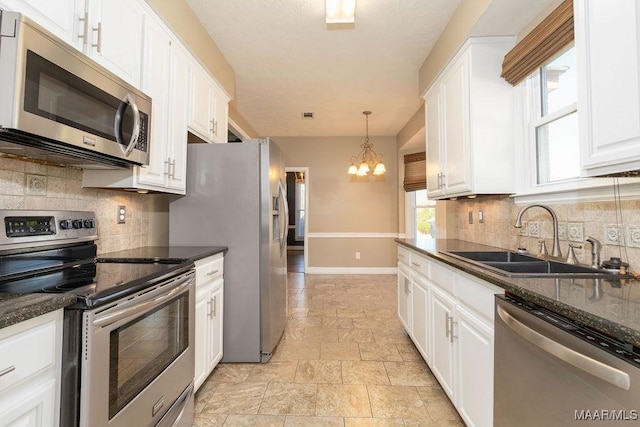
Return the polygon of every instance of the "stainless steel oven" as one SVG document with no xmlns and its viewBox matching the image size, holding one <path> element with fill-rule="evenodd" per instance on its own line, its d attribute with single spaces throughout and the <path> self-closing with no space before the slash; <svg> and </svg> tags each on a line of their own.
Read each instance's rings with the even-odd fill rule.
<svg viewBox="0 0 640 427">
<path fill-rule="evenodd" d="M 0 221 L 4 222 L 5 233 L 0 239 L 0 292 L 15 293 L 73 293 L 78 301 L 65 309 L 64 317 L 61 386 L 61 426 L 72 427 L 191 426 L 193 419 L 194 337 L 195 270 L 192 262 L 165 263 L 101 262 L 96 257 L 96 218 L 92 212 L 0 211 Z"/>
<path fill-rule="evenodd" d="M 155 425 L 173 402 L 174 398 L 186 390 L 193 394 L 194 360 L 193 346 L 194 336 L 194 272 L 190 271 L 99 308 L 83 311 L 82 358 L 86 368 L 82 369 L 80 400 L 80 425 L 93 427 L 106 426 L 140 426 Z M 188 398 L 182 402 L 178 411 L 184 422 L 175 425 L 190 425 L 193 409 Z"/>
</svg>

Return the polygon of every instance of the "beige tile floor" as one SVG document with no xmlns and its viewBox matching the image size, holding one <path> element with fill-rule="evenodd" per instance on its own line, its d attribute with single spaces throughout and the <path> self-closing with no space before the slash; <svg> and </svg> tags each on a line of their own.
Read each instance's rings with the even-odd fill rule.
<svg viewBox="0 0 640 427">
<path fill-rule="evenodd" d="M 396 314 L 396 275 L 306 275 L 299 273 L 288 273 L 288 319 L 284 335 L 271 360 L 266 364 L 220 364 L 196 394 L 195 426 L 342 426 L 346 427 L 375 426 L 464 426 L 457 413 L 399 323 Z"/>
</svg>

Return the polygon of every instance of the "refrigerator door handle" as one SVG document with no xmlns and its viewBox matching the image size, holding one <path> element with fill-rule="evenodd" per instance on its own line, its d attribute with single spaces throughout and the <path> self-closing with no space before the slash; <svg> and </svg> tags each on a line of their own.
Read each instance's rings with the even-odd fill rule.
<svg viewBox="0 0 640 427">
<path fill-rule="evenodd" d="M 281 204 L 284 209 L 284 214 L 282 230 L 282 235 L 280 243 L 281 254 L 286 247 L 287 240 L 288 236 L 289 212 L 288 203 L 285 192 L 284 187 L 281 180 L 278 183 L 278 192 L 281 199 Z"/>
</svg>

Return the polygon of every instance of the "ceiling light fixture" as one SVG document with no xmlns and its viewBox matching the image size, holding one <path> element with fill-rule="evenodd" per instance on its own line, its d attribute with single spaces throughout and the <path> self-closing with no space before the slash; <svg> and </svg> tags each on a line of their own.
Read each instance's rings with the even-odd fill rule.
<svg viewBox="0 0 640 427">
<path fill-rule="evenodd" d="M 355 23 L 355 16 L 356 0 L 326 0 L 326 24 L 351 24 Z"/>
<path fill-rule="evenodd" d="M 383 163 L 383 156 L 378 154 L 373 150 L 373 144 L 369 142 L 368 129 L 368 116 L 373 112 L 369 111 L 364 111 L 363 113 L 366 119 L 366 133 L 365 142 L 360 146 L 363 150 L 357 156 L 351 157 L 351 164 L 348 170 L 348 175 L 366 176 L 373 169 L 373 175 L 384 175 L 386 169 Z"/>
</svg>

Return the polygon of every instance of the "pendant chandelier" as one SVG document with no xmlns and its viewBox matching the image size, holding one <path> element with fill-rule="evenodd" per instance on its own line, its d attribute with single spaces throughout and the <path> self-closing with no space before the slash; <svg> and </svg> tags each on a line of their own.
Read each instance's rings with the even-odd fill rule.
<svg viewBox="0 0 640 427">
<path fill-rule="evenodd" d="M 366 119 L 366 133 L 365 142 L 361 145 L 362 151 L 356 156 L 351 157 L 351 164 L 348 170 L 349 175 L 365 176 L 369 174 L 372 170 L 374 176 L 384 175 L 386 171 L 383 161 L 382 155 L 376 153 L 373 149 L 373 144 L 369 142 L 368 129 L 368 116 L 373 112 L 369 111 L 364 111 L 363 113 Z"/>
</svg>

